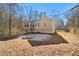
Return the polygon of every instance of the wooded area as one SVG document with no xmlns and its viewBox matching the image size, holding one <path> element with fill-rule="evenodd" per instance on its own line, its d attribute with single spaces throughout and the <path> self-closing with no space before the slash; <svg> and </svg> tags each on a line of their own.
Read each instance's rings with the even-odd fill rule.
<svg viewBox="0 0 79 59">
<path fill-rule="evenodd" d="M 42 11 L 44 12 L 41 12 L 37 10 L 32 10 L 34 9 L 30 6 L 24 6 L 26 5 L 21 6 L 20 4 L 12 3 L 8 3 L 4 4 L 0 4 L 0 35 L 13 35 L 25 33 L 23 30 L 23 25 L 24 21 L 31 20 L 37 20 L 41 19 L 41 18 L 46 16 L 46 12 Z M 76 33 L 74 34 L 79 34 L 79 5 L 78 5 L 74 7 L 68 11 L 65 15 L 65 16 L 67 20 L 67 22 L 65 26 L 64 27 L 64 23 L 63 19 L 57 21 L 57 28 L 59 29 L 63 28 L 67 29 L 71 32 Z"/>
<path fill-rule="evenodd" d="M 79 36 L 79 5 L 78 5 L 74 7 L 68 11 L 66 15 L 65 15 L 68 20 L 67 22 L 67 26 L 70 32 L 75 33 L 73 34 L 78 34 Z"/>
<path fill-rule="evenodd" d="M 8 3 L 4 4 L 0 4 L 0 35 L 13 35 L 20 34 L 24 33 L 23 29 L 23 25 L 24 21 L 29 20 L 36 20 L 40 19 L 45 16 L 46 16 L 46 12 L 40 12 L 37 10 L 33 10 L 31 6 L 24 6 L 26 5 L 21 6 L 20 4 L 12 3 Z"/>
</svg>

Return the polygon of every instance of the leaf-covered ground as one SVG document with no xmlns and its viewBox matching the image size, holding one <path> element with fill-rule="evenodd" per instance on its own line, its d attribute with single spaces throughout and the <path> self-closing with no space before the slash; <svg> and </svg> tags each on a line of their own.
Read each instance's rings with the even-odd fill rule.
<svg viewBox="0 0 79 59">
<path fill-rule="evenodd" d="M 65 40 L 66 40 L 70 43 L 53 44 L 49 45 L 47 45 L 35 46 L 31 46 L 31 45 L 26 38 L 26 40 L 24 40 L 19 38 L 11 40 L 5 41 L 0 41 L 0 55 L 3 56 L 33 56 L 35 55 L 40 56 L 38 55 L 45 56 L 52 56 L 57 55 L 55 56 L 61 55 L 59 56 L 66 55 L 64 56 L 69 55 L 67 56 L 74 55 L 79 55 L 79 42 L 78 37 L 71 33 L 68 33 L 63 31 L 61 32 L 62 31 L 58 32 L 57 33 L 62 36 Z"/>
</svg>

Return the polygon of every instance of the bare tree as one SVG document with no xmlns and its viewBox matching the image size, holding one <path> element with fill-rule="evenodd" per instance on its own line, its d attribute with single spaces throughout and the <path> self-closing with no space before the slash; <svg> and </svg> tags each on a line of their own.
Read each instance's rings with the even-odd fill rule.
<svg viewBox="0 0 79 59">
<path fill-rule="evenodd" d="M 67 24 L 69 29 L 71 29 L 72 27 L 73 33 L 74 31 L 74 34 L 77 29 L 78 27 L 79 29 L 79 22 L 78 24 L 79 20 L 79 5 L 78 5 L 74 7 L 67 13 L 66 17 L 68 20 Z"/>
</svg>

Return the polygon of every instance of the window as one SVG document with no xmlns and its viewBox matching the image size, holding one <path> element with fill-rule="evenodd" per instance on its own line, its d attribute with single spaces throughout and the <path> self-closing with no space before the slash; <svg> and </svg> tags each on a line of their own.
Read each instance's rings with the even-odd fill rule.
<svg viewBox="0 0 79 59">
<path fill-rule="evenodd" d="M 36 27 L 36 24 L 33 25 Z"/>
<path fill-rule="evenodd" d="M 44 27 L 46 27 L 46 23 L 44 23 Z"/>
<path fill-rule="evenodd" d="M 38 28 L 40 24 L 38 21 Z"/>
<path fill-rule="evenodd" d="M 34 30 L 34 23 L 31 23 L 30 26 L 30 30 Z"/>
<path fill-rule="evenodd" d="M 29 22 L 28 22 L 23 26 L 25 27 L 29 27 Z"/>
</svg>

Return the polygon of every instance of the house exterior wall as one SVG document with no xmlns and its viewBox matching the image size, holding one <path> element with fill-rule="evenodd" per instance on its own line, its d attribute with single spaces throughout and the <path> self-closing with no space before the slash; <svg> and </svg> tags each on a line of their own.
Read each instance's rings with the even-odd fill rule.
<svg viewBox="0 0 79 59">
<path fill-rule="evenodd" d="M 36 24 L 38 26 L 35 26 L 35 30 L 36 32 L 47 33 L 54 33 L 55 31 L 55 22 L 54 21 L 47 18 L 44 18 L 39 21 L 37 21 L 33 24 Z M 38 25 L 38 24 L 39 24 L 40 25 Z"/>
</svg>

